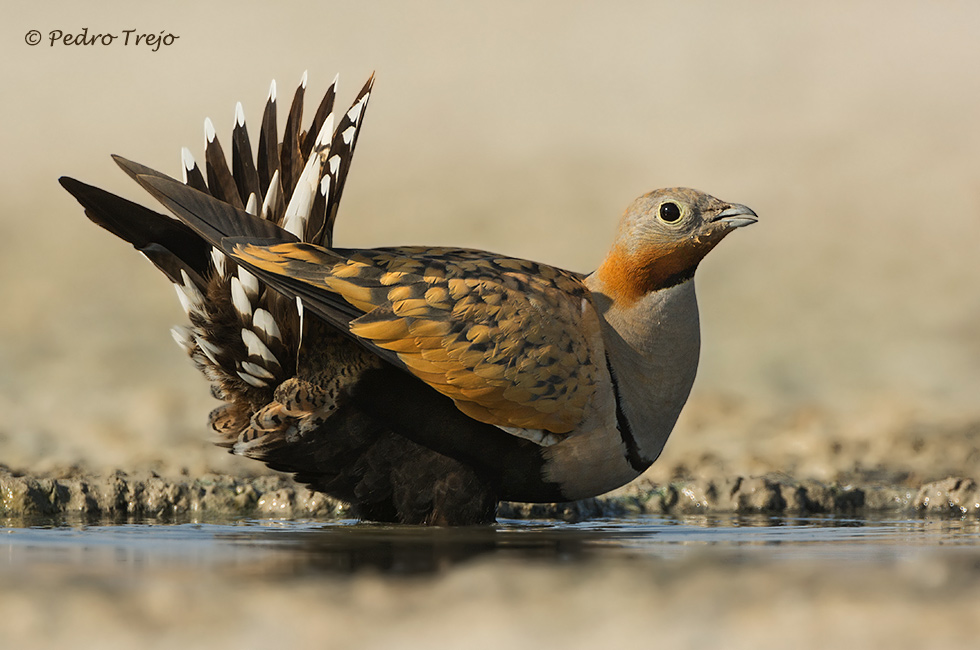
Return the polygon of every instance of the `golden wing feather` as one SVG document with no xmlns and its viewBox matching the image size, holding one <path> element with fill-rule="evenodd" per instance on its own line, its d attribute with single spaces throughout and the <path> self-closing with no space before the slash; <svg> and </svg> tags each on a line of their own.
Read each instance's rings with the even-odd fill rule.
<svg viewBox="0 0 980 650">
<path fill-rule="evenodd" d="M 235 256 L 268 272 L 292 278 L 337 295 L 366 314 L 350 322 L 351 333 L 380 348 L 394 353 L 408 371 L 454 401 L 460 410 L 478 420 L 500 426 L 540 429 L 556 433 L 568 433 L 580 423 L 596 385 L 599 320 L 583 283 L 572 273 L 532 262 L 461 249 L 410 247 L 351 252 L 348 257 L 308 244 L 294 243 L 271 246 L 238 245 Z"/>
</svg>

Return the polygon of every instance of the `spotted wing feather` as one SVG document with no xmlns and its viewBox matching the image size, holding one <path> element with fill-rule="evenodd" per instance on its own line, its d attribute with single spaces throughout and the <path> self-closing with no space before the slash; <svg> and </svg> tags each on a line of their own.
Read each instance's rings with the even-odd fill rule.
<svg viewBox="0 0 980 650">
<path fill-rule="evenodd" d="M 458 409 L 477 420 L 499 426 L 540 429 L 556 433 L 570 432 L 581 420 L 595 388 L 597 360 L 600 353 L 598 316 L 579 277 L 562 270 L 533 262 L 461 249 L 425 248 L 412 247 L 350 252 L 346 257 L 310 244 L 296 243 L 261 246 L 238 243 L 231 254 L 264 272 L 307 285 L 307 292 L 338 295 L 365 315 L 350 321 L 350 332 L 371 344 L 439 392 L 453 399 Z"/>
</svg>

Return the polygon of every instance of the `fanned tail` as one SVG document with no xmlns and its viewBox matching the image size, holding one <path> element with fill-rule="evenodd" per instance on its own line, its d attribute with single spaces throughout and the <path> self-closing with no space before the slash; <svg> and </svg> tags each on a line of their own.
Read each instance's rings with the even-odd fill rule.
<svg viewBox="0 0 980 650">
<path fill-rule="evenodd" d="M 277 136 L 277 89 L 273 80 L 262 117 L 255 157 L 241 103 L 236 104 L 230 164 L 210 119 L 204 121 L 205 143 L 203 171 L 186 148 L 181 151 L 182 182 L 186 186 L 217 199 L 223 206 L 187 191 L 179 194 L 184 206 L 163 202 L 177 214 L 190 216 L 182 222 L 66 176 L 58 180 L 82 204 L 89 219 L 133 245 L 171 279 L 191 325 L 174 327 L 173 337 L 215 385 L 214 395 L 231 402 L 217 411 L 211 423 L 227 446 L 239 444 L 243 429 L 261 405 L 269 403 L 277 387 L 295 374 L 302 333 L 301 303 L 266 289 L 265 283 L 223 253 L 219 243 L 226 237 L 303 241 L 331 246 L 338 205 L 373 83 L 373 73 L 348 110 L 338 119 L 335 113 L 337 78 L 329 85 L 306 131 L 301 124 L 308 76 L 305 72 L 290 105 L 281 142 Z M 161 186 L 171 179 L 147 167 L 114 156 L 122 169 L 158 197 L 147 179 L 159 179 Z"/>
</svg>

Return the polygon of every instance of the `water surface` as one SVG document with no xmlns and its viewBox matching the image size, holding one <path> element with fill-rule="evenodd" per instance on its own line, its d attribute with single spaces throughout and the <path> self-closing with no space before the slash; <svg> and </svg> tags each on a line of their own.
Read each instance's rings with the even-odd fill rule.
<svg viewBox="0 0 980 650">
<path fill-rule="evenodd" d="M 42 567 L 80 567 L 128 572 L 148 568 L 171 567 L 267 572 L 275 575 L 342 574 L 365 570 L 396 574 L 433 573 L 476 558 L 504 562 L 571 563 L 610 558 L 625 558 L 649 562 L 666 562 L 701 555 L 724 561 L 770 563 L 807 561 L 880 565 L 932 555 L 980 554 L 980 521 L 973 519 L 854 519 L 834 517 L 776 518 L 757 516 L 713 516 L 691 517 L 648 516 L 625 519 L 599 520 L 573 524 L 549 521 L 501 521 L 496 526 L 443 529 L 344 522 L 245 519 L 205 522 L 85 523 L 67 520 L 26 522 L 0 521 L 0 573 Z"/>
</svg>

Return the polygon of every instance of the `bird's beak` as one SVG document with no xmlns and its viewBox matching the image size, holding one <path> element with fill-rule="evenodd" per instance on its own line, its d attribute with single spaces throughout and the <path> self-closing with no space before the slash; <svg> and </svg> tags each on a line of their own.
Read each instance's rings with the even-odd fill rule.
<svg viewBox="0 0 980 650">
<path fill-rule="evenodd" d="M 754 211 L 746 206 L 738 204 L 732 204 L 709 220 L 714 223 L 720 223 L 731 229 L 746 226 L 756 222 L 759 218 Z"/>
</svg>

